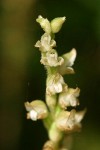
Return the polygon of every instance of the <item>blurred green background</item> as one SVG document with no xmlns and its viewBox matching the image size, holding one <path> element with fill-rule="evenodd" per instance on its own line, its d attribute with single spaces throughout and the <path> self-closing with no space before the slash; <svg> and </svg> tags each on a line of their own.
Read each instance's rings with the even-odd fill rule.
<svg viewBox="0 0 100 150">
<path fill-rule="evenodd" d="M 43 144 L 47 138 L 47 134 L 41 122 L 42 121 L 33 122 L 30 120 L 26 120 L 26 111 L 24 107 L 24 101 L 30 101 L 34 99 L 44 99 L 45 87 L 45 79 L 46 75 L 45 71 L 43 67 L 40 63 L 40 53 L 34 46 L 37 40 L 39 40 L 43 32 L 39 25 L 35 21 L 40 13 L 43 17 L 47 17 L 50 21 L 51 20 L 56 17 L 62 16 L 66 16 L 67 19 L 63 26 L 62 30 L 56 35 L 57 48 L 59 55 L 67 52 L 73 48 L 76 48 L 78 53 L 77 58 L 75 62 L 74 68 L 77 74 L 73 75 L 68 75 L 64 77 L 66 81 L 70 87 L 74 87 L 78 86 L 81 90 L 80 99 L 80 110 L 87 106 L 87 113 L 82 123 L 83 125 L 82 132 L 74 134 L 73 146 L 72 150 L 100 150 L 100 82 L 100 1 L 98 0 L 41 0 L 1 0 L 0 3 L 0 71 L 0 150 L 40 150 Z"/>
</svg>

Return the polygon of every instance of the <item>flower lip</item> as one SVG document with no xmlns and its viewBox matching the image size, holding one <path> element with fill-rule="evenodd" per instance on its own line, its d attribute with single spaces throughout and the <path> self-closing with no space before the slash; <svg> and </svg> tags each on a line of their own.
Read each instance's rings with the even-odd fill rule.
<svg viewBox="0 0 100 150">
<path fill-rule="evenodd" d="M 31 110 L 27 115 L 27 119 L 32 119 L 30 120 L 36 121 L 38 116 L 37 112 L 35 110 Z"/>
</svg>

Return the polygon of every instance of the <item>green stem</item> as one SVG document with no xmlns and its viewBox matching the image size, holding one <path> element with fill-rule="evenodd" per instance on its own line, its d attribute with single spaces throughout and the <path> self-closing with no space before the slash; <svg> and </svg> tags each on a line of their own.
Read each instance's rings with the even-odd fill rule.
<svg viewBox="0 0 100 150">
<path fill-rule="evenodd" d="M 58 71 L 57 67 L 52 67 L 46 66 L 47 72 L 47 78 L 51 75 L 52 75 L 58 72 Z"/>
</svg>

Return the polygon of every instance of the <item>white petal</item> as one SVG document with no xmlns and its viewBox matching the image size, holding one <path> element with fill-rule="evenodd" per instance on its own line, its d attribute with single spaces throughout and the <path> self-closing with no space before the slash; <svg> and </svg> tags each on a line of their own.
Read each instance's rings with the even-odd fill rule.
<svg viewBox="0 0 100 150">
<path fill-rule="evenodd" d="M 56 83 L 58 84 L 54 84 L 54 86 L 56 93 L 58 93 L 62 92 L 62 84 L 60 83 Z"/>
<path fill-rule="evenodd" d="M 30 114 L 30 118 L 34 121 L 38 120 L 37 119 L 38 114 L 37 113 L 35 110 L 32 110 L 28 113 Z"/>
<path fill-rule="evenodd" d="M 78 105 L 79 105 L 78 99 L 76 97 L 72 96 L 71 95 L 70 104 L 70 105 L 74 107 Z"/>
</svg>

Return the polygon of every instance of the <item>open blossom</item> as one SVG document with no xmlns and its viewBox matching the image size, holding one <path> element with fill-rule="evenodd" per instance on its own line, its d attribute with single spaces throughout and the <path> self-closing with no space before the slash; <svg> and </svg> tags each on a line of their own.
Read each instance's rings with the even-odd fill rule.
<svg viewBox="0 0 100 150">
<path fill-rule="evenodd" d="M 54 95 L 54 94 L 62 92 L 64 89 L 65 91 L 65 89 L 67 86 L 64 81 L 63 77 L 58 73 L 51 75 L 47 80 L 47 84 L 46 93 L 49 95 Z"/>
<path fill-rule="evenodd" d="M 46 33 L 45 32 L 41 38 L 41 40 L 36 42 L 35 47 L 38 47 L 41 52 L 47 52 L 51 50 L 52 48 L 56 46 L 56 44 L 55 40 L 51 39 L 51 36 L 48 34 Z"/>
<path fill-rule="evenodd" d="M 27 115 L 27 119 L 32 119 L 30 120 L 36 121 L 38 119 L 43 119 L 47 117 L 48 113 L 47 107 L 46 106 L 44 102 L 40 100 L 36 100 L 34 101 L 33 101 L 29 103 L 30 102 L 25 102 L 25 106 L 27 111 L 28 111 Z"/>
<path fill-rule="evenodd" d="M 78 97 L 80 93 L 80 89 L 78 88 L 74 89 L 72 88 L 68 88 L 66 91 L 59 94 L 59 103 L 62 108 L 67 108 L 65 107 L 72 106 L 73 107 L 79 105 L 79 102 L 77 98 Z"/>
<path fill-rule="evenodd" d="M 64 62 L 60 67 L 59 65 L 59 69 L 58 69 L 60 74 L 62 75 L 67 74 L 74 73 L 74 71 L 72 67 L 72 66 L 74 63 L 76 56 L 76 51 L 74 47 L 70 52 L 67 53 L 62 56 L 64 58 Z"/>
<path fill-rule="evenodd" d="M 42 57 L 40 62 L 45 65 L 53 67 L 59 66 L 63 64 L 64 63 L 64 59 L 62 57 L 58 57 L 58 55 L 56 51 L 56 50 L 53 49 L 49 51 L 45 54 L 45 57 Z"/>
<path fill-rule="evenodd" d="M 56 126 L 62 131 L 66 131 L 64 132 L 68 133 L 76 131 L 80 131 L 81 127 L 81 121 L 83 118 L 85 114 L 86 110 L 81 111 L 77 112 L 75 112 L 77 111 L 73 109 L 70 111 L 61 111 L 61 113 L 57 116 L 56 121 Z"/>
</svg>

